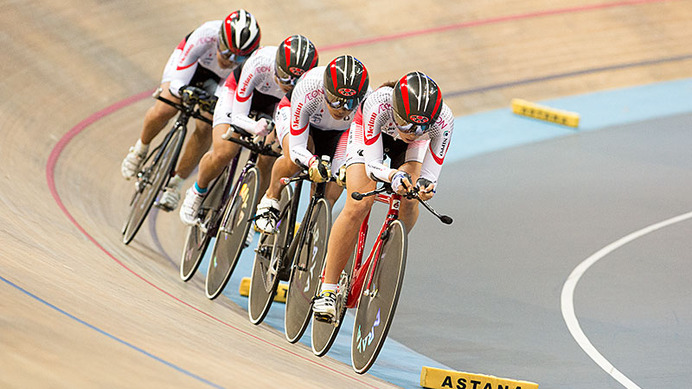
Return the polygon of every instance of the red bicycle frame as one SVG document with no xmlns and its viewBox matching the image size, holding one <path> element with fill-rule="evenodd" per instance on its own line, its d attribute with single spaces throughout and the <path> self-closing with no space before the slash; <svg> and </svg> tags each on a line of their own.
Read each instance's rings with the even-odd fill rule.
<svg viewBox="0 0 692 389">
<path fill-rule="evenodd" d="M 363 263 L 363 257 L 368 230 L 370 211 L 366 216 L 360 228 L 356 250 L 356 254 L 354 259 L 352 281 L 346 304 L 347 308 L 354 308 L 356 305 L 365 285 L 366 275 L 370 275 L 367 278 L 367 288 L 371 288 L 372 278 L 372 274 L 368 274 L 368 270 L 372 261 L 376 261 L 371 268 L 375 269 L 383 242 L 383 235 L 391 223 L 398 219 L 401 200 L 401 195 L 395 194 L 385 194 L 377 193 L 374 201 L 376 201 L 389 204 L 389 209 L 386 215 L 385 220 L 377 237 L 367 260 Z"/>
</svg>

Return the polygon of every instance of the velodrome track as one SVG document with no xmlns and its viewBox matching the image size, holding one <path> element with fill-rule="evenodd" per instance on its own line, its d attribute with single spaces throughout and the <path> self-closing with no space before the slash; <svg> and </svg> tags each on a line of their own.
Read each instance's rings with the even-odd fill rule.
<svg viewBox="0 0 692 389">
<path fill-rule="evenodd" d="M 4 387 L 251 387 L 280 384 L 287 387 L 389 387 L 375 377 L 354 375 L 349 367 L 328 358 L 315 359 L 305 347 L 290 346 L 271 327 L 251 327 L 244 311 L 227 299 L 206 302 L 198 281 L 184 285 L 163 252 L 179 253 L 183 232 L 176 215 L 159 215 L 154 233 L 143 231 L 129 247 L 121 245 L 119 233 L 131 187 L 119 178 L 119 161 L 136 134 L 149 101 L 138 97 L 155 86 L 171 46 L 202 21 L 219 18 L 229 5 L 218 2 L 101 3 L 64 1 L 59 4 L 32 2 L 6 4 L 2 9 L 3 41 L 0 157 L 3 165 L 0 283 L 0 384 Z M 498 151 L 447 164 L 435 206 L 457 217 L 453 228 L 445 229 L 422 216 L 414 234 L 404 292 L 391 337 L 454 369 L 529 380 L 550 388 L 622 387 L 583 352 L 561 318 L 560 295 L 566 278 L 578 264 L 624 236 L 690 211 L 689 115 L 680 115 Z M 326 5 L 286 5 L 257 1 L 232 5 L 250 9 L 260 19 L 268 45 L 296 31 L 308 35 L 322 48 L 323 59 L 348 51 L 367 63 L 375 84 L 415 68 L 429 72 L 448 93 L 447 101 L 458 116 L 507 106 L 512 96 L 539 100 L 690 77 L 691 5 L 686 1 L 642 1 L 578 4 L 567 2 L 506 2 L 500 6 L 478 1 L 419 4 L 402 2 L 400 8 L 337 2 Z M 641 387 L 684 387 L 690 380 L 690 333 L 688 224 L 683 220 L 641 237 L 595 264 L 576 289 L 576 306 L 585 334 L 616 367 Z M 464 138 L 457 136 L 452 147 L 465 148 Z M 107 107 L 118 107 L 108 116 L 96 115 Z"/>
</svg>

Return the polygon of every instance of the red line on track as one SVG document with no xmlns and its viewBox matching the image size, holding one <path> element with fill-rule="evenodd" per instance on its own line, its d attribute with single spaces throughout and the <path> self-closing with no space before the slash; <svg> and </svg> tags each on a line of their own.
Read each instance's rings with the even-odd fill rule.
<svg viewBox="0 0 692 389">
<path fill-rule="evenodd" d="M 298 354 L 284 347 L 277 345 L 249 332 L 234 326 L 180 299 L 152 282 L 129 267 L 107 250 L 76 221 L 62 201 L 55 184 L 55 169 L 61 153 L 74 137 L 101 119 L 115 112 L 150 96 L 153 91 L 146 91 L 130 97 L 99 111 L 80 122 L 60 139 L 51 152 L 46 167 L 46 177 L 49 189 L 58 206 L 83 235 L 115 262 L 135 276 L 155 289 L 183 305 L 211 319 L 248 337 L 325 369 L 371 388 L 375 387 L 357 378 L 344 373 L 311 359 Z"/>
<path fill-rule="evenodd" d="M 498 17 L 458 23 L 442 26 L 418 30 L 397 33 L 336 44 L 321 47 L 319 51 L 326 51 L 378 43 L 406 38 L 472 27 L 494 24 L 511 21 L 557 15 L 582 12 L 612 8 L 645 4 L 666 2 L 675 0 L 630 0 L 611 3 L 605 3 L 550 10 L 539 11 L 521 14 Z"/>
</svg>

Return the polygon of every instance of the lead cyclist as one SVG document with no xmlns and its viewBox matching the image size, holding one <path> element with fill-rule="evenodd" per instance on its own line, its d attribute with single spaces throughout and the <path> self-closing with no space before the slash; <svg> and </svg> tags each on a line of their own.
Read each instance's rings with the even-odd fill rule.
<svg viewBox="0 0 692 389">
<path fill-rule="evenodd" d="M 370 210 L 374 200 L 373 196 L 357 201 L 350 196 L 354 192 L 366 193 L 375 189 L 378 181 L 390 183 L 393 190 L 402 196 L 415 187 L 421 200 L 428 200 L 433 197 L 443 162 L 450 143 L 454 125 L 454 118 L 451 109 L 443 102 L 442 95 L 436 83 L 423 72 L 410 72 L 394 83 L 387 83 L 376 90 L 367 98 L 358 111 L 350 130 L 346 161 L 346 186 L 348 194 L 345 205 L 333 225 L 328 242 L 324 278 L 319 297 L 314 301 L 313 310 L 317 319 L 330 322 L 335 316 L 335 299 L 338 280 L 357 242 L 359 228 Z M 410 232 L 418 218 L 418 200 L 402 198 L 399 218 Z M 391 160 L 389 167 L 383 163 L 385 154 Z"/>
</svg>

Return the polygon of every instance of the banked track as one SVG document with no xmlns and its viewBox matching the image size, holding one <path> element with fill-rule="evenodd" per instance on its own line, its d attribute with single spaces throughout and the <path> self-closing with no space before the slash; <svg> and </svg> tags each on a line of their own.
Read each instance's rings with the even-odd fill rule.
<svg viewBox="0 0 692 389">
<path fill-rule="evenodd" d="M 211 20 L 228 11 L 228 4 L 219 1 L 196 4 L 173 1 L 137 4 L 64 1 L 53 3 L 24 2 L 4 5 L 1 15 L 3 48 L 0 117 L 0 158 L 3 168 L 0 177 L 0 230 L 0 302 L 0 387 L 64 386 L 69 387 L 194 387 L 198 386 L 251 387 L 280 383 L 285 387 L 323 387 L 325 381 L 334 387 L 385 387 L 389 386 L 371 377 L 354 376 L 349 367 L 326 358 L 314 359 L 308 349 L 286 345 L 281 335 L 268 328 L 248 325 L 245 312 L 226 300 L 206 301 L 198 281 L 182 284 L 174 267 L 147 233 L 141 233 L 129 247 L 121 245 L 119 233 L 131 187 L 119 177 L 119 163 L 138 130 L 149 100 L 127 101 L 156 85 L 164 60 L 178 40 L 203 20 Z M 315 6 L 311 8 L 290 8 L 267 1 L 240 2 L 233 6 L 250 8 L 263 22 L 265 42 L 274 42 L 296 31 L 318 39 L 316 43 L 336 48 L 322 53 L 325 58 L 348 49 L 338 46 L 357 24 L 363 37 L 384 36 L 392 31 L 377 22 L 384 13 L 403 22 L 452 25 L 460 20 L 496 18 L 499 11 L 476 0 L 462 9 L 453 1 L 439 2 L 414 16 L 404 10 L 371 9 L 364 13 L 354 5 Z M 436 47 L 423 48 L 415 65 L 430 73 L 450 91 L 505 83 L 509 63 L 529 65 L 531 59 L 521 54 L 531 48 L 520 42 L 506 50 L 513 61 L 493 61 L 493 42 L 504 34 L 502 30 L 481 28 L 473 31 L 473 40 L 459 40 L 469 34 L 465 28 L 435 33 L 436 42 L 449 50 L 450 59 L 443 61 L 433 54 Z M 681 77 L 679 68 L 662 63 L 655 73 L 632 68 L 605 82 L 589 74 L 578 87 L 572 80 L 549 80 L 536 89 L 531 86 L 447 101 L 458 114 L 502 106 L 516 93 L 535 100 L 584 91 L 578 88 L 605 88 Z M 392 41 L 357 46 L 350 51 L 369 65 L 375 83 L 399 76 L 415 64 L 391 59 L 430 37 L 420 36 L 402 42 Z M 179 254 L 183 231 L 175 215 L 159 215 L 156 228 L 165 252 Z M 688 20 L 680 1 L 658 2 L 632 2 L 631 12 L 641 12 L 655 19 L 678 14 L 680 20 Z M 573 5 L 569 3 L 536 2 L 529 5 L 508 1 L 501 15 L 517 15 Z M 577 49 L 579 43 L 544 31 L 556 21 L 543 16 L 531 24 L 540 34 Z M 113 115 L 95 117 L 114 102 L 131 102 Z M 556 66 L 549 60 L 533 64 L 527 72 L 538 73 Z M 590 55 L 583 47 L 565 73 L 581 67 L 579 59 Z M 632 56 L 655 57 L 654 53 L 630 44 Z M 585 12 L 574 17 L 603 22 L 598 14 Z M 686 53 L 671 40 L 669 56 Z M 690 29 L 676 27 L 677 35 Z M 529 76 L 516 70 L 515 77 Z M 469 71 L 460 73 L 459 64 Z"/>
</svg>

